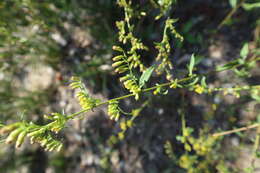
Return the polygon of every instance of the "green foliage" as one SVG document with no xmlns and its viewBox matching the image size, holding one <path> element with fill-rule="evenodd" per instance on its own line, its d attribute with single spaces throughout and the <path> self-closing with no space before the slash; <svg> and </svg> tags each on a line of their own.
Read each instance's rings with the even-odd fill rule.
<svg viewBox="0 0 260 173">
<path fill-rule="evenodd" d="M 193 70 L 195 63 L 195 58 L 193 53 L 190 60 L 189 69 L 188 68 L 189 72 L 189 76 L 192 76 L 193 72 Z"/>
<path fill-rule="evenodd" d="M 235 60 L 231 61 L 226 64 L 222 66 L 217 66 L 216 71 L 218 72 L 232 69 L 238 76 L 242 77 L 246 77 L 250 76 L 250 69 L 251 69 L 255 66 L 257 61 L 259 61 L 259 58 L 256 54 L 251 57 L 247 59 L 249 52 L 248 43 L 245 43 L 242 48 L 240 52 L 240 57 Z"/>
<path fill-rule="evenodd" d="M 242 7 L 246 10 L 252 10 L 258 8 L 260 8 L 260 2 L 257 2 L 253 3 L 243 3 Z"/>
<path fill-rule="evenodd" d="M 138 52 L 142 50 L 147 50 L 147 48 L 141 41 L 141 40 L 135 37 L 133 32 L 135 27 L 131 22 L 132 19 L 135 15 L 132 8 L 131 7 L 131 1 L 128 2 L 124 0 L 119 0 L 118 2 L 119 6 L 124 8 L 125 19 L 120 21 L 116 21 L 116 25 L 119 31 L 118 41 L 127 46 L 129 44 L 130 49 L 129 50 L 125 50 L 122 48 L 118 46 L 113 46 L 113 49 L 121 54 L 113 58 L 114 63 L 111 65 L 116 68 L 115 72 L 122 73 L 126 73 L 122 78 L 121 76 L 120 81 L 124 83 L 125 88 L 135 95 L 135 99 L 138 100 L 140 91 L 142 86 L 139 85 L 138 80 L 136 76 L 133 71 L 135 68 L 139 67 L 140 71 L 142 72 L 146 69 L 142 62 L 140 60 L 141 56 Z M 140 15 L 137 15 L 136 17 L 140 17 Z"/>
<path fill-rule="evenodd" d="M 121 77 L 120 76 L 120 81 L 123 82 L 124 85 L 126 89 L 127 89 L 134 94 L 135 94 L 135 98 L 138 99 L 139 97 L 138 93 L 139 93 L 141 89 L 138 83 L 138 79 L 137 78 L 132 71 L 133 65 L 131 65 L 131 60 L 133 59 L 130 59 L 130 63 L 126 55 L 122 49 L 121 47 L 115 46 L 114 45 L 113 49 L 120 52 L 123 52 L 123 55 L 119 55 L 113 58 L 114 63 L 111 66 L 115 68 L 115 72 L 120 73 L 118 74 L 125 73 L 126 71 L 126 75 Z"/>
<path fill-rule="evenodd" d="M 0 133 L 1 135 L 8 134 L 8 136 L 5 141 L 7 145 L 15 142 L 16 149 L 20 147 L 24 141 L 26 137 L 30 138 L 32 144 L 34 143 L 38 143 L 47 151 L 54 151 L 52 150 L 60 151 L 62 148 L 62 143 L 55 139 L 53 136 L 52 132 L 57 133 L 64 127 L 66 121 L 64 117 L 65 116 L 58 113 L 53 113 L 51 119 L 55 120 L 54 121 L 45 126 L 39 126 L 31 122 L 30 123 L 24 122 L 19 122 L 7 125 L 1 128 Z"/>
<path fill-rule="evenodd" d="M 237 0 L 229 0 L 229 2 L 232 8 L 234 8 L 237 4 Z"/>
<path fill-rule="evenodd" d="M 162 16 L 167 14 L 170 10 L 172 7 L 172 5 L 176 3 L 176 0 L 155 0 L 157 1 L 151 0 L 151 2 L 155 7 L 160 9 L 160 13 L 157 15 L 155 19 L 157 20 L 161 18 Z"/>
<path fill-rule="evenodd" d="M 240 52 L 240 55 L 243 60 L 245 60 L 247 58 L 249 51 L 248 43 L 245 43 L 242 48 Z"/>
<path fill-rule="evenodd" d="M 173 66 L 170 59 L 169 59 L 171 51 L 170 38 L 168 32 L 176 38 L 180 40 L 181 41 L 183 41 L 183 37 L 178 33 L 173 25 L 177 20 L 172 19 L 168 18 L 165 23 L 164 31 L 163 34 L 163 38 L 161 42 L 157 43 L 155 43 L 155 47 L 158 51 L 158 54 L 156 58 L 156 61 L 161 61 L 161 62 L 156 69 L 156 70 L 158 74 L 162 74 L 162 72 L 166 72 L 167 75 L 166 76 L 167 80 L 173 80 L 173 78 L 170 71 L 173 69 Z"/>
<path fill-rule="evenodd" d="M 81 80 L 77 77 L 72 77 L 72 81 L 70 85 L 71 88 L 74 89 L 79 89 L 79 90 L 76 95 L 77 98 L 82 108 L 83 109 L 87 111 L 93 109 L 100 101 L 99 99 L 95 99 L 90 96 L 85 86 Z"/>
<path fill-rule="evenodd" d="M 223 87 L 221 82 L 215 82 L 211 75 L 225 71 L 233 71 L 239 80 L 250 76 L 253 68 L 257 66 L 259 59 L 258 47 L 252 50 L 248 41 L 243 45 L 237 58 L 230 61 L 210 71 L 204 70 L 199 63 L 199 56 L 191 55 L 190 62 L 185 64 L 186 69 L 178 66 L 178 62 L 172 59 L 176 41 L 183 41 L 183 37 L 176 30 L 177 19 L 172 18 L 171 11 L 175 0 L 151 0 L 148 4 L 158 11 L 154 13 L 149 10 L 144 10 L 131 0 L 117 0 L 118 5 L 123 9 L 124 15 L 123 19 L 115 23 L 118 30 L 118 43 L 112 47 L 116 55 L 112 58 L 114 71 L 120 75 L 119 80 L 129 93 L 125 95 L 102 101 L 93 97 L 80 77 L 72 77 L 72 81 L 69 86 L 75 91 L 78 102 L 82 109 L 72 114 L 62 113 L 53 113 L 43 116 L 45 121 L 34 122 L 23 120 L 5 125 L 0 123 L 0 134 L 6 144 L 14 143 L 17 149 L 24 143 L 26 138 L 30 139 L 32 143 L 37 143 L 47 151 L 62 151 L 63 143 L 57 137 L 70 121 L 76 118 L 81 114 L 89 112 L 103 105 L 107 105 L 107 115 L 115 123 L 110 123 L 109 128 L 115 125 L 116 130 L 112 136 L 108 137 L 107 142 L 111 148 L 105 148 L 104 156 L 100 161 L 101 167 L 110 171 L 111 149 L 124 140 L 127 136 L 127 132 L 141 121 L 141 113 L 145 107 L 154 110 L 148 105 L 161 102 L 160 97 L 171 96 L 174 89 L 177 100 L 170 99 L 169 103 L 176 101 L 176 116 L 181 115 L 181 122 L 176 122 L 181 124 L 181 128 L 176 130 L 178 134 L 174 137 L 173 141 L 167 140 L 164 146 L 166 155 L 171 159 L 171 164 L 179 170 L 184 170 L 189 173 L 206 172 L 229 172 L 225 162 L 226 156 L 219 155 L 222 139 L 210 134 L 216 130 L 218 116 L 214 120 L 214 112 L 220 104 L 215 103 L 211 105 L 211 110 L 204 111 L 203 122 L 199 122 L 195 127 L 187 126 L 186 119 L 191 120 L 198 115 L 192 114 L 188 117 L 186 111 L 193 112 L 184 106 L 190 104 L 195 97 L 211 100 L 218 100 L 221 94 L 235 96 L 234 100 L 242 97 L 243 101 L 251 99 L 259 102 L 260 85 L 234 83 Z M 55 62 L 49 57 L 55 57 L 62 52 L 58 44 L 53 42 L 51 37 L 40 37 L 49 33 L 45 30 L 54 30 L 61 27 L 60 8 L 66 8 L 66 1 L 60 1 L 37 3 L 33 1 L 19 1 L 9 2 L 0 2 L 0 8 L 6 8 L 14 4 L 19 7 L 20 11 L 12 10 L 0 14 L 1 19 L 0 28 L 3 34 L 0 44 L 7 43 L 0 55 L 1 67 L 5 70 L 12 64 L 19 65 L 22 61 L 18 59 L 24 55 L 35 57 L 43 55 L 50 58 L 43 61 Z M 140 21 L 149 16 L 155 21 L 162 24 L 163 30 L 162 35 L 156 35 L 158 42 L 148 48 L 138 36 Z M 35 23 L 39 28 L 38 32 L 24 37 L 22 31 Z M 12 92 L 11 82 L 4 78 L 3 83 L 8 90 L 7 94 L 1 94 L 8 98 L 15 98 Z M 254 150 L 253 154 L 255 158 L 259 157 L 259 135 L 257 132 L 254 142 Z M 133 96 L 136 101 L 126 105 L 129 112 L 122 110 L 123 104 L 122 100 Z M 183 33 L 189 33 L 195 23 L 189 23 L 184 28 Z M 241 5 L 246 9 L 258 8 L 258 4 L 245 4 Z M 10 18 L 16 15 L 20 16 L 17 22 L 9 23 Z M 238 1 L 230 0 L 231 5 L 235 10 Z M 90 60 L 98 63 L 97 67 L 108 59 L 104 60 Z M 14 115 L 12 107 L 2 108 L 1 110 L 11 111 Z M 15 70 L 8 73 L 10 78 L 16 74 Z M 26 10 L 33 14 L 34 20 L 27 14 Z M 148 54 L 150 59 L 145 61 L 144 54 Z M 224 127 L 231 124 L 228 119 L 223 126 Z M 43 12 L 43 16 L 35 17 L 39 12 Z M 114 73 L 107 70 L 108 75 L 114 75 Z M 247 170 L 254 171 L 254 165 Z M 35 99 L 31 99 L 30 103 L 35 103 Z M 156 111 L 161 106 L 154 106 Z M 26 107 L 37 107 L 34 105 L 28 105 Z M 230 121 L 236 121 L 234 116 Z M 79 69 L 86 70 L 79 65 Z M 93 71 L 97 72 L 96 65 Z M 17 37 L 14 33 L 20 33 Z M 22 6 L 28 7 L 24 10 Z M 49 21 L 47 15 L 51 16 Z M 154 57 L 153 51 L 157 53 Z M 8 56 L 13 58 L 7 60 Z M 10 99 L 9 104 L 14 100 Z M 153 74 L 153 80 L 150 79 Z M 48 46 L 40 46 L 45 44 Z"/>
<path fill-rule="evenodd" d="M 118 104 L 120 102 L 116 101 L 110 101 L 108 105 L 108 115 L 110 118 L 111 119 L 117 121 L 120 117 L 120 112 Z"/>
<path fill-rule="evenodd" d="M 139 83 L 139 85 L 141 88 L 145 85 L 146 81 L 147 83 L 152 74 L 155 68 L 155 66 L 152 66 L 150 67 L 144 71 L 140 78 Z"/>
</svg>

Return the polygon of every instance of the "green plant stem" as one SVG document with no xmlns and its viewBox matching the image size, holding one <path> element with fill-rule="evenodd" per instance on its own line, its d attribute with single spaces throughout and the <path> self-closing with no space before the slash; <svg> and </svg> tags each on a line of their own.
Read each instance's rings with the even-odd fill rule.
<svg viewBox="0 0 260 173">
<path fill-rule="evenodd" d="M 121 100 L 129 97 L 135 96 L 135 94 L 130 94 L 122 96 L 116 98 L 105 101 L 97 104 L 95 107 L 98 107 L 105 104 L 108 104 L 109 102 Z M 170 85 L 174 83 L 175 82 L 168 82 L 166 83 L 165 83 L 158 85 L 145 89 L 141 90 L 140 93 L 142 93 L 154 90 L 161 87 L 165 87 Z M 89 111 L 89 109 L 84 109 L 80 111 L 67 116 L 68 121 L 69 119 L 73 119 L 80 114 L 84 113 L 85 112 Z M 182 83 L 191 79 L 195 77 L 196 76 L 192 76 L 188 77 L 178 80 L 178 83 Z"/>
<path fill-rule="evenodd" d="M 247 90 L 254 89 L 259 89 L 260 91 L 260 85 L 256 85 L 252 86 L 244 86 L 232 88 L 214 88 L 214 91 L 224 91 L 229 89 L 233 89 L 231 90 L 235 91 Z"/>
<path fill-rule="evenodd" d="M 98 107 L 105 104 L 108 104 L 109 102 L 121 100 L 130 97 L 135 96 L 135 94 L 130 94 L 122 96 L 116 98 L 105 101 L 97 104 L 94 108 Z M 142 93 L 157 89 L 157 88 L 164 87 L 168 86 L 174 83 L 175 81 L 171 82 L 169 82 L 158 85 L 148 88 L 141 90 L 140 93 Z M 255 85 L 257 86 L 248 86 L 236 88 L 233 88 L 234 91 L 244 90 L 253 89 L 260 89 L 260 85 Z M 73 119 L 80 114 L 81 114 L 85 112 L 89 111 L 89 109 L 84 109 L 80 111 L 67 116 L 66 118 L 69 119 L 67 120 Z M 194 75 L 178 80 L 178 84 L 181 83 L 185 82 L 195 77 L 202 76 L 204 75 Z M 228 88 L 219 88 L 214 91 L 221 91 L 226 89 Z M 252 61 L 258 61 L 259 59 L 259 57 L 254 57 Z M 209 74 L 217 72 L 217 71 L 214 70 L 207 74 L 209 75 Z M 166 30 L 163 31 L 166 32 Z"/>
<path fill-rule="evenodd" d="M 219 25 L 218 24 L 217 30 L 221 29 L 224 24 L 230 19 L 237 10 L 239 8 L 241 8 L 239 7 L 243 5 L 241 4 L 243 4 L 245 0 L 241 0 L 228 14 L 222 21 Z"/>
<path fill-rule="evenodd" d="M 135 94 L 130 94 L 126 95 L 114 98 L 97 104 L 96 105 L 94 108 L 98 107 L 102 105 L 108 104 L 109 102 L 121 100 L 130 97 L 135 96 Z M 174 83 L 175 81 L 173 82 L 169 82 L 161 84 L 148 88 L 141 90 L 140 93 L 148 92 L 156 89 L 159 88 L 168 86 Z M 243 90 L 256 89 L 260 89 L 260 85 L 257 85 L 253 86 L 248 86 L 236 88 L 234 88 L 232 89 L 236 91 Z M 73 119 L 80 114 L 84 113 L 85 112 L 89 111 L 89 109 L 84 109 L 80 111 L 67 116 L 67 118 L 68 120 Z M 181 83 L 185 82 L 192 79 L 193 78 L 198 76 L 196 75 L 192 75 L 194 76 L 191 76 L 178 80 L 178 84 Z M 228 89 L 226 88 L 218 88 L 217 92 L 218 91 L 222 91 L 220 90 Z"/>
<path fill-rule="evenodd" d="M 256 123 L 258 124 L 253 124 L 248 126 L 236 129 L 223 132 L 213 134 L 213 137 L 218 137 L 231 134 L 238 132 L 245 131 L 251 129 L 258 128 L 260 125 L 260 123 Z"/>
<path fill-rule="evenodd" d="M 69 119 L 73 119 L 78 115 L 83 113 L 89 111 L 89 109 L 83 109 L 80 111 L 67 116 L 68 121 Z"/>
<path fill-rule="evenodd" d="M 256 61 L 254 62 L 260 61 L 260 57 L 251 57 L 253 58 L 249 59 L 247 63 L 252 63 L 250 62 Z M 239 67 L 243 66 L 245 64 L 237 64 L 238 65 L 235 65 L 231 68 L 227 70 L 231 70 L 232 70 Z M 210 74 L 219 72 L 226 71 L 226 70 L 213 70 L 215 71 L 209 71 L 211 72 L 207 74 L 209 75 Z"/>
<path fill-rule="evenodd" d="M 128 28 L 131 33 L 133 29 L 131 26 L 130 22 L 130 18 L 127 11 L 126 7 L 125 6 L 124 12 L 127 25 Z M 130 5 L 130 4 L 129 3 L 129 5 Z"/>
</svg>

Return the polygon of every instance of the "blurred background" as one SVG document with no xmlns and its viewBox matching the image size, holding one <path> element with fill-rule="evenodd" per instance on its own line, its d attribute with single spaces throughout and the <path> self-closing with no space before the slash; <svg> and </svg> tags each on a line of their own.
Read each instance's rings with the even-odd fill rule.
<svg viewBox="0 0 260 173">
<path fill-rule="evenodd" d="M 113 72 L 111 58 L 115 55 L 111 47 L 118 44 L 115 22 L 124 18 L 124 12 L 113 0 L 3 0 L 0 3 L 0 122 L 8 124 L 17 121 L 24 120 L 33 121 L 40 124 L 44 124 L 43 115 L 52 112 L 65 112 L 69 114 L 81 110 L 74 93 L 68 86 L 70 76 L 81 76 L 92 96 L 105 100 L 128 94 L 118 79 L 119 75 Z M 125 139 L 112 146 L 107 142 L 111 135 L 115 135 L 120 131 L 119 124 L 109 119 L 107 115 L 106 107 L 100 107 L 93 112 L 89 112 L 78 119 L 71 121 L 59 136 L 64 144 L 64 151 L 57 153 L 50 153 L 43 150 L 37 145 L 31 145 L 28 140 L 19 150 L 10 145 L 0 144 L 0 172 L 39 173 L 71 173 L 100 173 L 104 172 L 127 173 L 179 173 L 192 172 L 180 164 L 180 160 L 187 152 L 176 136 L 181 134 L 181 115 L 185 115 L 187 126 L 194 129 L 194 135 L 198 137 L 203 133 L 211 134 L 219 130 L 223 131 L 245 126 L 260 121 L 260 96 L 258 92 L 242 93 L 239 98 L 221 93 L 216 93 L 209 95 L 199 95 L 186 89 L 169 90 L 168 95 L 149 95 L 136 102 L 132 97 L 121 102 L 122 106 L 126 111 L 137 108 L 149 97 L 147 104 L 141 111 L 132 128 L 128 129 L 126 134 Z M 179 20 L 175 25 L 177 30 L 184 38 L 184 43 L 172 39 L 173 50 L 171 57 L 174 68 L 180 75 L 184 71 L 192 53 L 195 53 L 199 60 L 197 68 L 198 73 L 205 73 L 230 61 L 237 59 L 244 43 L 248 43 L 251 54 L 259 55 L 260 12 L 258 0 L 247 1 L 231 0 L 177 0 L 167 0 L 172 3 L 167 15 Z M 198 157 L 195 165 L 202 167 L 200 172 L 219 172 L 223 173 L 248 171 L 251 163 L 254 140 L 256 132 L 252 130 L 243 133 L 231 135 L 223 138 L 205 155 Z M 136 36 L 141 38 L 150 51 L 142 55 L 142 61 L 147 65 L 153 65 L 157 52 L 153 44 L 161 40 L 165 18 L 153 20 L 160 10 L 153 5 L 167 3 L 162 0 L 133 0 L 133 6 L 136 11 L 144 11 L 148 15 L 133 22 L 136 24 Z M 227 71 L 211 74 L 207 82 L 216 87 L 231 87 L 237 85 L 260 85 L 260 65 L 257 61 L 254 66 L 234 71 Z M 167 140 L 172 144 L 175 159 L 168 158 L 164 146 Z M 150 82 L 154 84 L 166 82 L 165 78 L 154 76 Z M 222 26 L 221 22 L 233 9 L 233 14 Z M 260 173 L 260 159 L 254 159 L 256 164 Z M 191 161 L 194 157 L 192 152 L 187 159 Z"/>
</svg>

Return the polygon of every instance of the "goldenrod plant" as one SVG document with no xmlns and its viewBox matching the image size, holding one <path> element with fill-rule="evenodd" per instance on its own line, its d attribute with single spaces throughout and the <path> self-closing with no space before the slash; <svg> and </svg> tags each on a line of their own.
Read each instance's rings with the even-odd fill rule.
<svg viewBox="0 0 260 173">
<path fill-rule="evenodd" d="M 63 150 L 63 144 L 57 136 L 66 128 L 69 122 L 81 117 L 91 111 L 95 111 L 99 107 L 106 105 L 108 118 L 117 124 L 119 130 L 108 138 L 107 143 L 111 148 L 126 138 L 128 130 L 135 127 L 135 124 L 145 108 L 148 108 L 153 98 L 165 97 L 172 92 L 180 91 L 182 99 L 178 103 L 180 106 L 175 110 L 181 118 L 179 124 L 180 128 L 178 134 L 169 140 L 165 141 L 165 152 L 172 162 L 172 164 L 190 173 L 197 173 L 228 172 L 223 156 L 216 154 L 221 149 L 220 145 L 225 135 L 242 132 L 251 129 L 258 129 L 254 142 L 253 155 L 256 159 L 259 155 L 259 131 L 260 125 L 259 121 L 244 127 L 228 131 L 212 128 L 207 125 L 202 125 L 199 130 L 189 126 L 186 120 L 187 118 L 185 95 L 184 92 L 188 92 L 198 96 L 213 96 L 217 93 L 224 96 L 231 95 L 239 99 L 244 96 L 254 99 L 258 104 L 260 101 L 260 84 L 244 84 L 242 85 L 234 83 L 230 86 L 212 85 L 212 74 L 224 72 L 233 72 L 237 78 L 241 79 L 250 77 L 252 69 L 256 68 L 260 60 L 259 48 L 250 49 L 249 42 L 244 43 L 239 54 L 239 57 L 204 73 L 199 70 L 200 57 L 196 54 L 190 54 L 185 64 L 185 70 L 178 74 L 175 65 L 177 60 L 172 57 L 175 50 L 177 41 L 185 42 L 185 38 L 180 33 L 177 28 L 178 19 L 173 18 L 169 13 L 176 2 L 173 0 L 150 0 L 151 6 L 156 9 L 156 14 L 150 14 L 148 10 L 142 10 L 131 0 L 117 0 L 117 4 L 123 10 L 124 18 L 116 22 L 118 42 L 112 46 L 110 51 L 114 51 L 110 64 L 112 73 L 116 73 L 118 81 L 126 90 L 127 94 L 116 97 L 106 100 L 95 98 L 88 89 L 83 78 L 77 76 L 73 76 L 70 81 L 69 87 L 74 91 L 78 102 L 81 108 L 78 112 L 68 114 L 63 111 L 51 113 L 43 116 L 44 120 L 42 124 L 28 120 L 23 120 L 8 124 L 0 123 L 0 135 L 6 144 L 14 144 L 17 149 L 29 138 L 31 144 L 36 143 L 45 150 L 50 152 L 54 151 L 59 152 Z M 145 41 L 138 37 L 138 28 L 137 21 L 147 17 L 151 17 L 154 21 L 161 21 L 162 25 L 159 41 L 153 42 L 153 50 L 145 44 Z M 240 4 L 235 4 L 231 1 L 235 9 L 242 7 L 246 9 L 252 9 L 258 7 L 260 3 L 248 4 L 241 0 Z M 127 106 L 122 106 L 124 100 L 132 97 L 135 99 L 135 108 L 131 107 L 132 110 L 128 111 L 122 110 Z M 153 55 L 152 50 L 158 54 L 148 64 L 144 57 L 144 53 Z M 104 167 L 108 167 L 109 154 L 103 154 L 105 155 L 101 162 Z M 175 140 L 183 152 L 178 151 L 177 146 L 173 145 L 171 140 Z M 250 171 L 255 169 L 255 160 L 253 160 Z M 212 113 L 216 110 L 217 104 L 212 104 Z M 225 21 L 219 25 L 219 29 L 224 25 Z M 205 116 L 211 116 L 209 110 Z M 5 34 L 6 27 L 1 27 Z M 31 3 L 32 7 L 36 4 Z M 234 12 L 231 13 L 229 19 Z M 8 41 L 8 37 L 4 37 Z"/>
</svg>

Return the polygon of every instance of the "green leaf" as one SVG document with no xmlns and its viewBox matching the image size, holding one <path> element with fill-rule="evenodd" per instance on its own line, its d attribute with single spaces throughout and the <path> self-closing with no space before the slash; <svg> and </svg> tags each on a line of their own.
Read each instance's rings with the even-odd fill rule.
<svg viewBox="0 0 260 173">
<path fill-rule="evenodd" d="M 183 28 L 182 31 L 184 33 L 189 33 L 189 32 L 194 25 L 195 24 L 194 20 L 189 20 L 189 21 L 185 23 Z"/>
<path fill-rule="evenodd" d="M 152 74 L 155 68 L 154 64 L 153 66 L 149 67 L 148 69 L 144 71 L 140 78 L 139 82 L 139 86 L 142 87 L 143 87 L 146 82 L 148 81 Z"/>
<path fill-rule="evenodd" d="M 199 81 L 199 77 L 198 77 L 194 78 L 194 80 L 190 83 L 186 85 L 188 86 L 193 86 Z"/>
<path fill-rule="evenodd" d="M 201 80 L 201 83 L 202 87 L 207 88 L 206 79 L 206 77 L 204 75 Z"/>
<path fill-rule="evenodd" d="M 233 71 L 236 72 L 234 73 L 240 77 L 246 77 L 250 76 L 250 73 L 244 68 L 238 70 L 236 67 Z"/>
<path fill-rule="evenodd" d="M 158 87 L 156 90 L 159 94 L 163 95 L 167 95 L 168 94 L 168 90 L 162 87 Z M 159 84 L 156 84 L 157 87 Z"/>
<path fill-rule="evenodd" d="M 255 2 L 257 3 L 243 3 L 242 7 L 246 10 L 251 10 L 255 8 L 260 8 L 260 2 Z"/>
<path fill-rule="evenodd" d="M 247 55 L 248 55 L 249 51 L 248 43 L 245 43 L 242 48 L 240 52 L 240 56 L 241 56 L 243 60 L 246 59 Z"/>
<path fill-rule="evenodd" d="M 251 90 L 251 97 L 256 100 L 256 101 L 260 103 L 260 91 L 258 89 L 255 89 Z M 258 120 L 259 118 L 259 124 L 260 122 L 260 115 L 259 113 Z"/>
<path fill-rule="evenodd" d="M 195 58 L 193 53 L 191 56 L 191 58 L 189 66 L 189 76 L 193 75 L 192 74 L 193 69 L 195 64 Z"/>
<path fill-rule="evenodd" d="M 185 141 L 184 140 L 184 137 L 179 135 L 177 137 L 176 135 L 176 140 L 180 141 L 181 142 Z"/>
<path fill-rule="evenodd" d="M 236 7 L 237 3 L 237 0 L 229 0 L 229 2 L 232 8 Z"/>
<path fill-rule="evenodd" d="M 217 72 L 224 71 L 230 69 L 231 69 L 239 64 L 237 60 L 233 60 L 235 61 L 232 61 L 222 66 L 217 66 L 216 69 Z"/>
<path fill-rule="evenodd" d="M 200 63 L 203 59 L 204 57 L 196 55 L 195 61 L 195 65 L 193 66 L 199 65 L 197 64 L 201 64 Z"/>
</svg>

